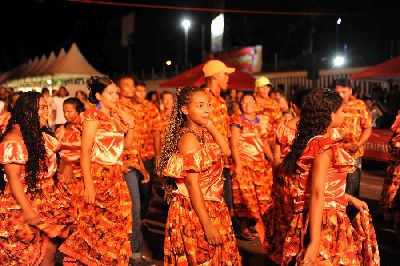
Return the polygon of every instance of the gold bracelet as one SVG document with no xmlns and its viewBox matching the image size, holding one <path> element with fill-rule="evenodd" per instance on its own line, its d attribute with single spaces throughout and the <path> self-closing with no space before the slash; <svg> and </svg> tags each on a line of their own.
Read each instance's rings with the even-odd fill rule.
<svg viewBox="0 0 400 266">
<path fill-rule="evenodd" d="M 136 127 L 134 126 L 132 127 L 128 127 L 128 129 L 134 129 Z"/>
</svg>

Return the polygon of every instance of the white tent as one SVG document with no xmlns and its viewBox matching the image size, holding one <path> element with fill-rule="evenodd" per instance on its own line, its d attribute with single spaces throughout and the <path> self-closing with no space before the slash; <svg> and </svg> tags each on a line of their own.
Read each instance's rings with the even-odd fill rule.
<svg viewBox="0 0 400 266">
<path fill-rule="evenodd" d="M 78 83 L 82 83 L 89 77 L 93 75 L 102 76 L 104 75 L 96 70 L 85 58 L 80 51 L 77 45 L 74 42 L 66 54 L 62 47 L 57 57 L 52 51 L 48 58 L 44 55 L 40 58 L 36 57 L 7 72 L 3 73 L 0 77 L 0 82 L 11 87 L 27 89 L 38 88 L 53 84 L 53 81 L 57 81 L 58 86 L 67 82 L 72 82 L 76 84 L 73 80 L 80 80 Z"/>
</svg>

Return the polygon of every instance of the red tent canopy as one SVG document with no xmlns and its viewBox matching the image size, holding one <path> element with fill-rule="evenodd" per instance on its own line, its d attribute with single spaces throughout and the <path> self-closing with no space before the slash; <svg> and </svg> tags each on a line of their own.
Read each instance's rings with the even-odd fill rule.
<svg viewBox="0 0 400 266">
<path fill-rule="evenodd" d="M 369 80 L 384 80 L 395 79 L 400 80 L 400 56 L 398 56 L 394 58 L 377 65 L 374 66 L 368 69 L 358 73 L 353 74 L 351 77 L 352 80 L 358 80 L 362 79 Z"/>
<path fill-rule="evenodd" d="M 205 64 L 201 64 L 170 79 L 164 81 L 159 84 L 159 88 L 173 88 L 189 86 L 200 86 L 205 83 L 202 70 L 204 65 Z M 254 77 L 247 73 L 241 72 L 237 70 L 229 75 L 228 88 L 235 89 L 240 89 L 253 90 L 255 81 Z"/>
</svg>

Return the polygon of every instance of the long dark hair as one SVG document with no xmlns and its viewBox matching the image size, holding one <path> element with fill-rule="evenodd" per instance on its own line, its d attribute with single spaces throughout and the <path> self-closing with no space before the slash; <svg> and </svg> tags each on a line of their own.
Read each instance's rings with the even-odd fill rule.
<svg viewBox="0 0 400 266">
<path fill-rule="evenodd" d="M 331 114 L 336 111 L 341 107 L 343 100 L 337 92 L 331 89 L 313 89 L 308 93 L 302 106 L 299 123 L 298 121 L 296 136 L 291 147 L 291 150 L 284 159 L 282 165 L 284 172 L 289 175 L 296 173 L 297 167 L 296 163 L 311 138 L 315 136 L 325 134 L 331 122 Z"/>
<path fill-rule="evenodd" d="M 162 144 L 162 148 L 161 153 L 159 157 L 157 168 L 157 172 L 159 176 L 163 176 L 162 173 L 164 169 L 167 164 L 169 159 L 173 153 L 177 151 L 178 144 L 179 138 L 177 137 L 180 130 L 185 124 L 186 120 L 186 116 L 182 112 L 181 108 L 189 103 L 191 95 L 197 92 L 204 91 L 204 88 L 194 87 L 187 87 L 178 89 L 175 95 L 173 105 L 171 117 L 169 123 L 168 130 Z M 164 189 L 166 192 L 166 197 L 167 201 L 170 194 L 175 187 L 176 189 L 175 180 L 168 177 L 164 177 Z"/>
<path fill-rule="evenodd" d="M 42 136 L 42 132 L 55 136 L 48 127 L 40 128 L 39 115 L 38 116 L 39 100 L 43 97 L 41 93 L 37 92 L 26 92 L 19 97 L 12 111 L 11 116 L 5 131 L 0 137 L 0 142 L 3 141 L 4 137 L 12 130 L 15 125 L 19 125 L 23 140 L 28 152 L 28 161 L 26 162 L 25 169 L 26 174 L 25 181 L 28 187 L 28 193 L 35 194 L 41 191 L 40 190 L 37 185 L 40 172 L 46 172 L 47 170 L 45 145 Z M 0 178 L 0 190 L 2 194 L 4 192 L 5 182 L 4 178 Z M 0 176 L 4 175 L 3 167 L 1 167 Z"/>
</svg>

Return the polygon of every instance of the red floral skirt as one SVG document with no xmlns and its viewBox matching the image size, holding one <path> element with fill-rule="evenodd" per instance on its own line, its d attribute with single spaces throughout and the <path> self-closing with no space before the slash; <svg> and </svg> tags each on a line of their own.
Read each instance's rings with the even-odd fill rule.
<svg viewBox="0 0 400 266">
<path fill-rule="evenodd" d="M 379 265 L 379 254 L 374 230 L 370 218 L 370 214 L 364 214 L 355 221 L 355 226 L 353 227 L 345 211 L 330 209 L 325 209 L 322 218 L 321 237 L 318 257 L 315 265 Z M 294 261 L 298 262 L 302 260 L 307 245 L 308 235 L 308 217 L 303 212 L 294 214 L 284 243 L 282 264 L 286 265 Z"/>
<path fill-rule="evenodd" d="M 288 186 L 287 178 L 285 176 L 274 177 L 271 194 L 271 203 L 268 208 L 262 216 L 261 220 L 256 224 L 256 228 L 265 253 L 273 261 L 277 264 L 280 264 L 282 260 L 283 248 L 286 235 L 289 229 L 289 224 L 292 218 L 293 212 L 293 201 L 290 196 Z"/>
<path fill-rule="evenodd" d="M 82 263 L 88 265 L 128 265 L 131 251 L 129 237 L 132 227 L 131 206 L 131 202 L 128 189 L 119 166 L 103 166 L 98 164 L 92 163 L 92 177 L 96 192 L 95 204 L 83 204 L 78 216 L 78 220 L 73 232 L 61 246 L 59 250 L 66 255 L 64 259 L 64 265 L 81 265 Z"/>
<path fill-rule="evenodd" d="M 226 204 L 213 201 L 205 201 L 205 205 L 212 223 L 218 230 L 223 240 L 223 244 L 219 246 L 209 245 L 206 240 L 203 228 L 196 213 L 191 204 L 189 199 L 179 195 L 175 195 L 170 205 L 166 227 L 166 232 L 164 248 L 164 265 L 177 265 L 181 266 L 186 265 L 241 265 L 241 258 L 239 254 L 235 237 L 233 232 L 231 219 Z"/>
<path fill-rule="evenodd" d="M 273 180 L 272 173 L 272 169 L 266 160 L 261 162 L 255 162 L 251 165 L 242 166 L 242 174 L 239 176 L 233 174 L 232 181 L 233 205 L 234 216 L 237 217 L 261 219 L 262 214 L 267 210 L 271 200 L 271 191 Z"/>
<path fill-rule="evenodd" d="M 381 196 L 378 209 L 378 213 L 383 214 L 384 220 L 389 221 L 393 221 L 395 212 L 394 203 L 394 199 L 399 189 L 400 185 L 400 165 L 398 161 L 395 166 L 394 161 L 390 163 L 393 164 L 389 166 L 387 170 L 387 176 L 385 179 L 381 194 Z"/>
<path fill-rule="evenodd" d="M 3 195 L 1 195 L 0 208 L 0 265 L 39 265 L 44 257 L 47 247 L 49 239 L 57 237 L 62 238 L 66 238 L 70 230 L 70 226 L 75 220 L 78 212 L 71 202 L 69 195 L 62 187 L 54 184 L 53 179 L 48 178 L 40 180 L 40 185 L 43 193 L 38 194 L 33 198 L 28 194 L 27 196 L 32 207 L 42 220 L 41 224 L 32 227 L 25 222 L 22 211 L 12 195 L 9 186 L 7 185 Z"/>
</svg>

